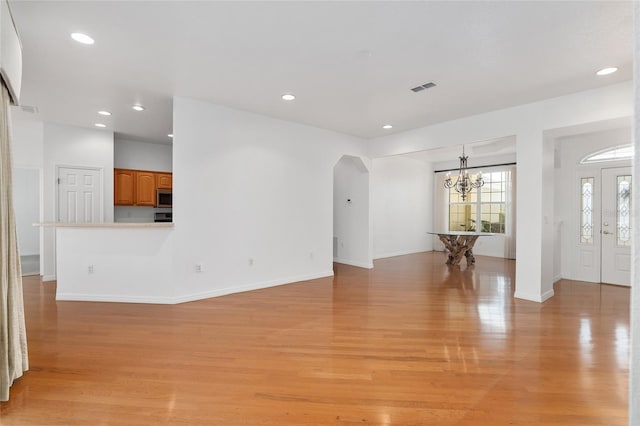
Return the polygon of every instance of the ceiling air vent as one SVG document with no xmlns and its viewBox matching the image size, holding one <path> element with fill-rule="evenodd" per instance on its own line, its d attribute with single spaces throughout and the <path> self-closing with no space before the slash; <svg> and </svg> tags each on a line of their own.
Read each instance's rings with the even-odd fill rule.
<svg viewBox="0 0 640 426">
<path fill-rule="evenodd" d="M 416 92 L 416 93 L 436 86 L 436 84 L 432 81 L 430 82 L 428 82 L 422 85 L 420 85 L 410 89 L 411 91 Z"/>
<path fill-rule="evenodd" d="M 23 105 L 20 107 L 23 112 L 32 114 L 36 114 L 39 112 L 37 107 L 35 106 L 31 106 Z"/>
</svg>

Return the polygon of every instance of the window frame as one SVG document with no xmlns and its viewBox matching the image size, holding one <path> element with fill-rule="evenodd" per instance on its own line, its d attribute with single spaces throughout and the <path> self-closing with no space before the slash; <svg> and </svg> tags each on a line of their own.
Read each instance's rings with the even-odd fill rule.
<svg viewBox="0 0 640 426">
<path fill-rule="evenodd" d="M 595 164 L 603 162 L 619 161 L 632 160 L 634 156 L 634 150 L 632 144 L 622 144 L 620 145 L 612 146 L 590 153 L 586 155 L 580 160 L 579 164 L 586 165 L 591 164 Z M 630 150 L 630 155 L 622 156 L 616 156 L 615 152 L 623 150 Z M 614 153 L 613 157 L 607 158 L 601 158 L 593 160 L 592 158 L 598 156 L 609 153 L 610 152 Z"/>
<path fill-rule="evenodd" d="M 447 227 L 451 232 L 462 231 L 477 232 L 491 234 L 506 235 L 506 228 L 508 201 L 507 203 L 509 181 L 508 183 L 508 168 L 500 167 L 498 168 L 493 168 L 482 176 L 486 180 L 482 187 L 474 190 L 468 194 L 468 197 L 473 199 L 473 201 L 462 201 L 459 193 L 454 188 L 446 189 L 447 193 Z M 452 230 L 452 206 L 466 206 L 464 205 L 472 206 L 472 211 L 470 218 L 474 225 L 474 229 Z M 488 222 L 489 229 L 486 231 L 482 219 L 483 215 L 483 206 L 489 206 L 490 210 L 488 214 L 502 216 L 502 221 L 494 222 L 490 220 Z M 501 187 L 500 191 L 488 191 L 489 201 L 482 201 L 483 195 L 487 195 L 487 189 L 491 189 L 491 185 L 499 183 Z M 494 204 L 502 206 L 498 211 L 494 213 L 491 208 Z M 500 201 L 492 200 L 492 194 L 500 194 Z M 492 174 L 500 173 L 500 180 L 493 180 Z M 494 224 L 498 224 L 499 230 L 493 230 Z M 456 200 L 452 202 L 452 195 L 456 195 Z M 478 221 L 481 224 L 478 230 Z"/>
</svg>

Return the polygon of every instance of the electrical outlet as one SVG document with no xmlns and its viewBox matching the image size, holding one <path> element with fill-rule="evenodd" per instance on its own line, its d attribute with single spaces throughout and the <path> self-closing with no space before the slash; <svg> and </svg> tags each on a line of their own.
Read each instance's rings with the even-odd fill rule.
<svg viewBox="0 0 640 426">
<path fill-rule="evenodd" d="M 94 265 L 89 265 L 88 268 L 88 272 L 89 274 L 93 274 L 94 272 Z"/>
<path fill-rule="evenodd" d="M 254 264 L 254 260 L 253 258 L 249 258 L 248 260 L 248 264 L 249 266 L 253 266 Z"/>
<path fill-rule="evenodd" d="M 199 273 L 203 272 L 203 268 L 202 264 L 196 264 L 195 267 L 195 272 Z"/>
</svg>

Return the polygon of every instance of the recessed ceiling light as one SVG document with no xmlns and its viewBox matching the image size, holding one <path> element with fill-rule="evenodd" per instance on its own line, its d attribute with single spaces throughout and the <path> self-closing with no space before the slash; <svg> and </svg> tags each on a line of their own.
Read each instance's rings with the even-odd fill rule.
<svg viewBox="0 0 640 426">
<path fill-rule="evenodd" d="M 98 111 L 98 114 L 105 116 L 111 116 L 112 114 L 111 112 L 104 110 L 100 110 L 102 111 Z"/>
<path fill-rule="evenodd" d="M 108 127 L 105 124 L 101 123 L 95 123 L 95 127 L 104 128 Z"/>
<path fill-rule="evenodd" d="M 597 75 L 599 76 L 603 76 L 611 74 L 616 72 L 619 69 L 616 67 L 607 67 L 596 72 Z"/>
<path fill-rule="evenodd" d="M 133 109 L 136 111 L 143 111 L 145 110 L 145 106 L 144 108 L 143 106 L 139 104 L 136 104 L 132 106 L 132 110 Z"/>
<path fill-rule="evenodd" d="M 169 138 L 173 138 L 174 136 L 172 133 L 167 135 Z"/>
<path fill-rule="evenodd" d="M 387 124 L 383 126 L 382 125 L 383 129 L 389 129 L 393 128 L 393 126 L 389 124 Z"/>
<path fill-rule="evenodd" d="M 296 96 L 294 94 L 290 93 L 286 93 L 282 95 L 282 99 L 286 101 L 291 101 L 296 99 Z"/>
<path fill-rule="evenodd" d="M 87 35 L 82 33 L 72 33 L 71 36 L 72 39 L 80 43 L 88 45 L 91 45 L 95 43 L 94 39 Z"/>
</svg>

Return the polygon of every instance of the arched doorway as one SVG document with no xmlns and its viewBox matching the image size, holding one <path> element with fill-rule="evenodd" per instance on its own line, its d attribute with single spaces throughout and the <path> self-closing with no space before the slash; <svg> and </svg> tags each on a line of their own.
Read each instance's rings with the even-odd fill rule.
<svg viewBox="0 0 640 426">
<path fill-rule="evenodd" d="M 344 155 L 334 166 L 333 242 L 333 256 L 335 262 L 366 268 L 373 268 L 370 234 L 371 224 L 370 218 L 369 181 L 370 177 L 369 170 L 361 158 L 353 156 Z"/>
</svg>

